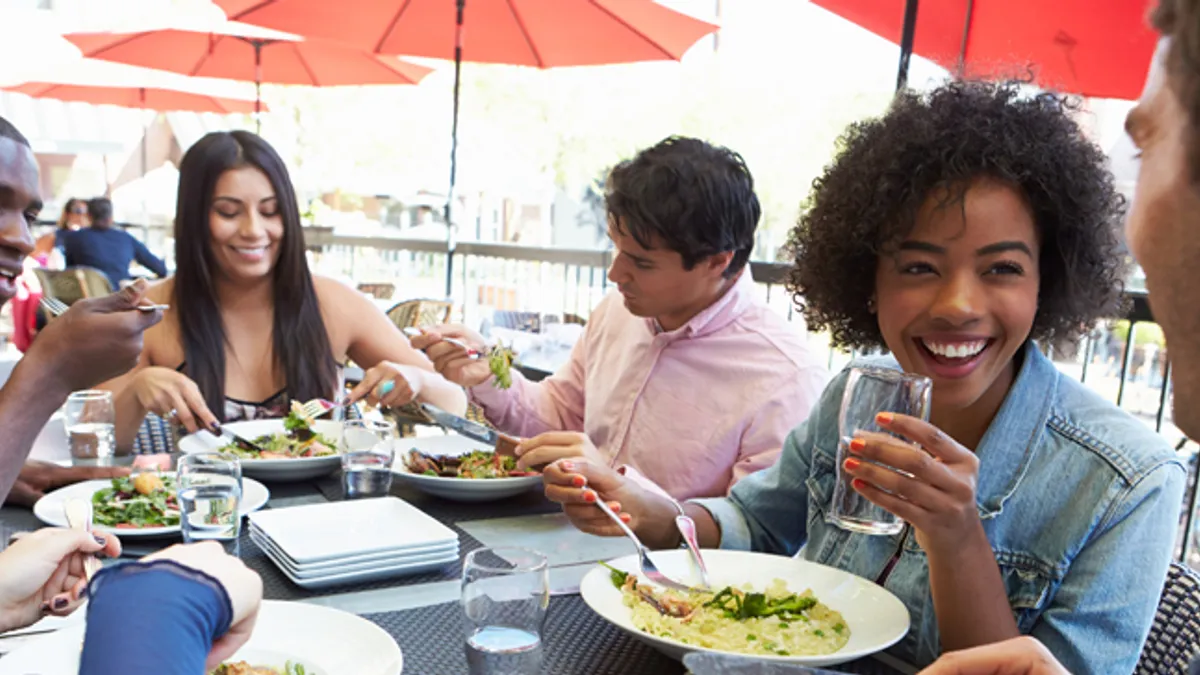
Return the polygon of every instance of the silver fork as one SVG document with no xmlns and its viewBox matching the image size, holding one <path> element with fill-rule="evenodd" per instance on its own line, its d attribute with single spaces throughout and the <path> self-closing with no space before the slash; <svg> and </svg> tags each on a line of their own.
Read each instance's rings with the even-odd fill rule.
<svg viewBox="0 0 1200 675">
<path fill-rule="evenodd" d="M 53 317 L 59 316 L 66 312 L 69 308 L 66 304 L 54 298 L 43 296 L 40 301 L 41 306 Z M 136 305 L 137 310 L 145 312 L 150 312 L 169 309 L 169 305 L 163 304 Z"/>
<path fill-rule="evenodd" d="M 301 406 L 302 414 L 306 417 L 315 419 L 328 413 L 337 408 L 341 408 L 350 405 L 349 401 L 344 400 L 340 404 L 324 399 L 319 398 L 308 401 Z"/>
<path fill-rule="evenodd" d="M 649 550 L 641 543 L 639 538 L 634 533 L 609 507 L 602 499 L 597 498 L 595 504 L 612 519 L 634 543 L 639 557 L 639 566 L 642 574 L 653 582 L 665 587 L 686 592 L 708 592 L 707 588 L 689 586 L 675 581 L 659 571 L 649 556 Z"/>
</svg>

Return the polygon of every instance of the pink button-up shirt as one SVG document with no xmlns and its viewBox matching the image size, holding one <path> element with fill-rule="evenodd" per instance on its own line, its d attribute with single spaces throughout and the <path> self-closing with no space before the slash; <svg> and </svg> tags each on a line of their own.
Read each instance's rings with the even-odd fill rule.
<svg viewBox="0 0 1200 675">
<path fill-rule="evenodd" d="M 470 394 L 498 430 L 528 438 L 549 431 L 583 431 L 614 466 L 628 465 L 678 500 L 724 495 L 741 477 L 774 464 L 788 433 L 807 417 L 828 379 L 828 373 L 811 352 L 799 330 L 768 308 L 759 298 L 759 293 L 747 271 L 721 298 L 676 331 L 657 331 L 655 320 L 636 317 L 627 310 L 619 293 L 612 293 L 596 307 L 569 360 L 556 374 L 539 383 L 530 382 L 514 370 L 512 387 L 504 391 L 489 383 L 472 388 Z"/>
</svg>

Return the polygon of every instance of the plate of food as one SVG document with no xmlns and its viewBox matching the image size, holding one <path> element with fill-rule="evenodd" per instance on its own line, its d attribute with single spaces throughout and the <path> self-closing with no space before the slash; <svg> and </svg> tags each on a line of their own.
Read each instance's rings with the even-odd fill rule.
<svg viewBox="0 0 1200 675">
<path fill-rule="evenodd" d="M 910 621 L 907 609 L 892 593 L 868 580 L 838 569 L 795 558 L 742 551 L 707 550 L 703 552 L 712 592 L 683 593 L 662 588 L 638 576 L 636 554 L 599 565 L 584 577 L 579 591 L 586 604 L 604 619 L 675 659 L 693 651 L 739 654 L 762 660 L 816 667 L 848 662 L 888 648 L 908 633 Z M 665 574 L 681 581 L 694 583 L 687 550 L 652 552 L 654 563 Z"/>
<path fill-rule="evenodd" d="M 320 477 L 338 470 L 341 466 L 338 448 L 342 426 L 340 422 L 317 420 L 302 415 L 297 402 L 293 402 L 291 412 L 283 419 L 236 422 L 225 424 L 223 428 L 262 447 L 263 453 L 230 441 L 228 437 L 219 437 L 207 431 L 201 431 L 179 439 L 180 452 L 190 454 L 221 451 L 238 456 L 241 461 L 244 475 L 267 481 L 298 481 Z"/>
<path fill-rule="evenodd" d="M 424 492 L 453 501 L 466 502 L 493 501 L 518 495 L 542 484 L 541 473 L 517 470 L 515 457 L 497 455 L 493 448 L 467 437 L 455 434 L 448 434 L 404 439 L 398 444 L 393 469 L 398 479 Z"/>
<path fill-rule="evenodd" d="M 33 513 L 43 522 L 54 527 L 68 527 L 63 505 L 70 499 L 81 499 L 93 503 L 93 529 L 114 532 L 121 538 L 166 536 L 178 533 L 180 514 L 175 492 L 175 473 L 144 472 L 130 477 L 86 481 L 63 487 L 45 495 L 34 504 Z M 243 478 L 243 496 L 238 510 L 243 515 L 258 510 L 266 504 L 270 494 L 264 485 L 252 479 Z"/>
<path fill-rule="evenodd" d="M 205 675 L 340 675 L 348 672 L 357 675 L 400 675 L 403 663 L 401 650 L 392 637 L 374 623 L 350 613 L 314 604 L 266 600 L 262 603 L 253 633 L 247 643 L 229 659 Z M 43 675 L 74 675 L 78 673 L 82 642 L 86 625 L 80 623 L 35 640 L 31 640 L 0 659 L 0 675 L 24 675 L 28 673 Z"/>
</svg>

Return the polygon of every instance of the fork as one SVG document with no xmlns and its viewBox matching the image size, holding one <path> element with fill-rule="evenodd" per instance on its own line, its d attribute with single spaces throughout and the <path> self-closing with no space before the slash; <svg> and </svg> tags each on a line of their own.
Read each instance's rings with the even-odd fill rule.
<svg viewBox="0 0 1200 675">
<path fill-rule="evenodd" d="M 92 529 L 93 511 L 92 504 L 88 501 L 80 499 L 66 499 L 63 506 L 69 528 L 91 533 Z M 84 558 L 84 570 L 86 580 L 90 582 L 94 574 L 100 570 L 102 566 L 101 562 L 92 554 Z"/>
<path fill-rule="evenodd" d="M 642 574 L 653 582 L 665 587 L 686 592 L 708 592 L 707 588 L 689 586 L 675 581 L 659 571 L 649 556 L 649 550 L 641 543 L 639 538 L 634 533 L 602 499 L 598 498 L 595 504 L 611 518 L 634 543 L 639 557 L 639 566 Z"/>
<path fill-rule="evenodd" d="M 441 337 L 442 341 L 455 345 L 465 350 L 467 358 L 476 359 L 482 355 L 479 351 L 472 348 L 462 341 L 455 338 L 447 337 Z M 421 329 L 414 327 L 407 327 L 403 329 L 403 333 L 410 338 L 418 337 L 422 334 Z"/>
<path fill-rule="evenodd" d="M 40 301 L 41 306 L 53 317 L 60 316 L 68 310 L 69 306 L 57 299 L 43 296 Z M 169 309 L 169 305 L 163 304 L 149 304 L 147 305 L 139 305 L 134 308 L 144 312 L 150 312 Z"/>
<path fill-rule="evenodd" d="M 301 407 L 301 413 L 305 417 L 314 419 L 326 414 L 337 408 L 342 408 L 351 404 L 345 400 L 339 404 L 322 398 L 317 398 L 304 403 Z"/>
</svg>

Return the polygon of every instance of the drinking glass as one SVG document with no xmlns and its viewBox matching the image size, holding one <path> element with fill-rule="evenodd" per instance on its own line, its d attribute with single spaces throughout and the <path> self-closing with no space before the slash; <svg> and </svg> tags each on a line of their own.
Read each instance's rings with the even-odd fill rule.
<svg viewBox="0 0 1200 675">
<path fill-rule="evenodd" d="M 874 421 L 878 412 L 891 412 L 928 420 L 932 388 L 932 380 L 923 376 L 889 369 L 871 368 L 852 368 L 841 403 L 839 419 L 839 438 L 836 467 L 836 478 L 828 520 L 841 528 L 857 532 L 876 535 L 894 535 L 902 530 L 903 522 L 899 517 L 869 501 L 851 486 L 853 476 L 843 471 L 843 464 L 850 455 L 848 445 L 857 432 L 863 432 L 896 436 L 882 428 Z M 871 462 L 893 471 L 897 470 L 877 462 Z M 859 457 L 864 462 L 872 461 Z"/>
<path fill-rule="evenodd" d="M 543 655 L 541 634 L 549 599 L 548 561 L 544 555 L 530 549 L 518 547 L 495 547 L 475 550 L 468 555 L 463 564 L 462 601 L 466 622 L 466 654 L 470 675 L 536 675 L 541 669 Z"/>
<path fill-rule="evenodd" d="M 115 418 L 112 393 L 108 391 L 94 390 L 85 390 L 71 393 L 67 400 L 64 413 L 64 423 L 71 457 L 77 459 L 94 459 L 103 460 L 111 458 L 115 452 L 114 422 Z"/>
<path fill-rule="evenodd" d="M 384 420 L 359 419 L 344 421 L 341 442 L 344 493 L 346 499 L 382 497 L 389 495 L 392 480 L 392 466 L 394 459 L 394 445 L 396 437 L 396 427 L 394 423 Z"/>
<path fill-rule="evenodd" d="M 180 511 L 181 529 L 184 541 L 189 543 L 208 540 L 219 541 L 230 554 L 237 555 L 241 521 L 239 509 L 243 491 L 241 461 L 234 455 L 214 452 L 185 455 L 179 459 L 177 469 L 177 493 Z"/>
</svg>

